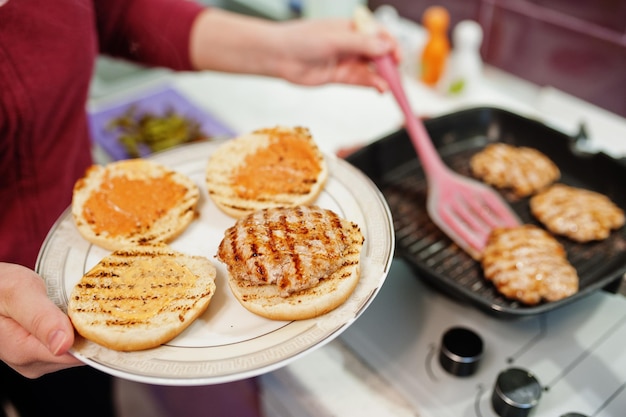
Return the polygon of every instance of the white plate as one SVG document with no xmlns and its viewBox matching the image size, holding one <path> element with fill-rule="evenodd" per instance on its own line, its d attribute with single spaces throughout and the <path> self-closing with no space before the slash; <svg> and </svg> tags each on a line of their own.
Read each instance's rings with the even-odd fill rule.
<svg viewBox="0 0 626 417">
<path fill-rule="evenodd" d="M 354 293 L 345 303 L 333 311 L 315 319 L 289 322 L 269 320 L 255 315 L 242 307 L 228 289 L 225 267 L 214 258 L 225 229 L 233 225 L 235 220 L 222 213 L 211 201 L 204 185 L 205 168 L 209 155 L 223 142 L 204 142 L 182 146 L 156 155 L 149 158 L 191 177 L 200 186 L 199 217 L 171 244 L 172 248 L 188 254 L 208 257 L 217 267 L 216 292 L 206 312 L 174 340 L 157 348 L 136 352 L 116 352 L 79 337 L 71 351 L 74 355 L 87 364 L 114 376 L 146 383 L 166 385 L 199 385 L 223 383 L 254 376 L 274 370 L 327 343 L 344 331 L 366 308 L 377 294 L 387 275 L 393 256 L 395 242 L 390 210 L 378 189 L 364 174 L 345 161 L 330 155 L 326 156 L 330 174 L 327 184 L 316 203 L 359 225 L 366 238 L 361 259 L 361 279 Z M 87 242 L 79 235 L 68 208 L 54 226 L 40 250 L 36 269 L 46 281 L 48 296 L 65 312 L 70 292 L 83 275 L 110 252 Z"/>
</svg>

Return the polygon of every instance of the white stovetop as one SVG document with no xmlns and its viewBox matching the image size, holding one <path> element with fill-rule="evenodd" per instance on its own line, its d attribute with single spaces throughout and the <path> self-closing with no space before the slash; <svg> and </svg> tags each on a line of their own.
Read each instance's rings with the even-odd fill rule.
<svg viewBox="0 0 626 417">
<path fill-rule="evenodd" d="M 314 416 L 407 416 L 440 417 L 448 415 L 437 408 L 440 401 L 449 401 L 448 394 L 438 398 L 429 391 L 435 386 L 421 383 L 424 376 L 418 373 L 413 381 L 405 381 L 404 386 L 413 385 L 421 393 L 398 389 L 398 377 L 389 370 L 402 367 L 413 359 L 419 369 L 419 360 L 407 351 L 390 351 L 389 338 L 417 336 L 416 322 L 431 329 L 416 345 L 415 355 L 419 355 L 433 343 L 443 323 L 429 311 L 419 308 L 406 314 L 419 314 L 419 317 L 404 316 L 395 301 L 383 295 L 393 293 L 395 285 L 417 285 L 395 282 L 386 284 L 371 309 L 341 337 L 288 366 L 263 377 L 264 397 L 269 417 Z M 207 72 L 203 73 L 164 74 L 135 89 L 165 82 L 172 84 L 196 103 L 223 121 L 237 132 L 244 133 L 255 129 L 279 124 L 308 126 L 322 149 L 329 152 L 373 141 L 398 129 L 402 124 L 402 117 L 390 94 L 381 95 L 369 89 L 336 85 L 312 88 L 296 86 L 274 79 Z M 580 123 L 584 122 L 591 138 L 590 149 L 606 151 L 617 157 L 626 156 L 626 120 L 550 88 L 539 88 L 492 69 L 487 69 L 485 80 L 472 96 L 448 98 L 409 78 L 404 79 L 408 97 L 417 113 L 424 116 L 436 116 L 469 107 L 492 106 L 503 108 L 544 122 L 572 135 L 578 132 Z M 616 318 L 626 315 L 626 300 L 600 293 L 592 299 L 603 306 L 601 313 Z M 616 373 L 623 382 L 626 357 L 621 355 L 622 364 L 602 364 L 607 368 L 622 368 Z M 548 379 L 555 377 L 555 364 L 545 363 Z M 561 384 L 570 395 L 586 387 Z M 473 417 L 451 407 L 454 416 Z M 387 331 L 376 337 L 376 325 Z M 592 382 L 588 396 L 596 395 Z M 432 307 L 441 310 L 446 300 Z M 463 317 L 478 314 L 470 309 Z M 620 335 L 626 343 L 626 333 L 622 328 Z M 492 383 L 491 375 L 480 383 Z M 380 343 L 367 343 L 378 336 Z M 620 342 L 620 352 L 626 352 Z M 487 412 L 482 417 L 492 417 Z"/>
<path fill-rule="evenodd" d="M 626 339 L 626 299 L 620 295 L 598 292 L 577 302 L 549 313 L 526 319 L 511 321 L 489 316 L 473 307 L 444 296 L 425 285 L 402 260 L 396 260 L 383 289 L 367 311 L 340 338 L 393 385 L 421 417 L 498 417 L 491 407 L 490 399 L 498 373 L 510 367 L 522 368 L 532 372 L 544 390 L 532 417 L 556 417 L 575 412 L 597 417 L 620 417 L 626 409 L 626 353 L 623 346 Z M 448 374 L 439 363 L 437 355 L 442 336 L 447 329 L 458 326 L 473 329 L 484 341 L 484 353 L 477 371 L 473 376 L 461 378 Z M 404 323 L 395 327 L 389 323 Z"/>
</svg>

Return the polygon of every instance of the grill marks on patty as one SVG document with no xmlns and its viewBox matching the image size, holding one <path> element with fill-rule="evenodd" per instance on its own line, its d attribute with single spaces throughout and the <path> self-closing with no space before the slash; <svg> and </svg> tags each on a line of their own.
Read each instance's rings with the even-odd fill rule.
<svg viewBox="0 0 626 417">
<path fill-rule="evenodd" d="M 605 195 L 590 190 L 559 184 L 554 185 L 531 198 L 530 203 L 531 213 L 554 234 L 565 236 L 575 241 L 584 243 L 595 240 L 600 240 L 608 238 L 612 230 L 622 227 L 625 222 L 624 212 Z"/>
<path fill-rule="evenodd" d="M 576 270 L 569 262 L 564 248 L 554 237 L 544 230 L 534 225 L 527 224 L 516 227 L 495 229 L 490 236 L 481 261 L 482 266 L 486 279 L 492 282 L 497 290 L 508 298 L 518 300 L 529 305 L 533 305 L 543 301 L 557 301 L 578 292 L 579 280 Z"/>
<path fill-rule="evenodd" d="M 519 147 L 502 143 L 497 143 L 489 145 L 470 159 L 470 167 L 473 175 L 486 183 L 501 189 L 510 189 L 518 197 L 528 196 L 550 185 L 560 177 L 560 169 L 545 155 L 536 149 L 527 147 Z"/>
<path fill-rule="evenodd" d="M 316 207 L 300 206 L 293 209 L 267 209 L 256 212 L 238 221 L 234 226 L 227 230 L 218 251 L 218 258 L 228 265 L 230 273 L 239 279 L 258 285 L 272 284 L 278 286 L 283 296 L 315 286 L 320 280 L 343 268 L 353 265 L 359 261 L 352 258 L 350 251 L 359 250 L 364 240 L 356 225 L 341 218 L 334 212 Z"/>
</svg>

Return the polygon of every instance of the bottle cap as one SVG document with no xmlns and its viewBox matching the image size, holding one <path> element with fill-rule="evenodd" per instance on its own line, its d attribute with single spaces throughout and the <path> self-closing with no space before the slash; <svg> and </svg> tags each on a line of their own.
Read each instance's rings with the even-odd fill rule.
<svg viewBox="0 0 626 417">
<path fill-rule="evenodd" d="M 425 27 L 430 30 L 447 30 L 450 21 L 450 17 L 447 9 L 441 6 L 432 6 L 427 8 L 424 12 L 422 22 Z"/>
<path fill-rule="evenodd" d="M 470 20 L 465 20 L 458 23 L 455 27 L 453 34 L 453 41 L 456 47 L 463 45 L 476 47 L 481 45 L 483 38 L 483 32 L 481 26 L 477 22 Z"/>
</svg>

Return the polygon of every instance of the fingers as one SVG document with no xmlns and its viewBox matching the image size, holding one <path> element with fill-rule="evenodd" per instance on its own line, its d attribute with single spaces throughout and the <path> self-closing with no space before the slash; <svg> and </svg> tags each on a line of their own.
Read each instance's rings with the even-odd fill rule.
<svg viewBox="0 0 626 417">
<path fill-rule="evenodd" d="M 335 33 L 333 44 L 336 49 L 334 53 L 338 63 L 335 73 L 334 82 L 375 87 L 380 92 L 388 91 L 388 85 L 385 79 L 379 75 L 373 67 L 372 62 L 375 58 L 388 55 L 397 63 L 402 59 L 399 46 L 395 39 L 385 30 L 381 27 L 375 34 L 358 32 L 350 21 L 335 20 L 326 22 L 329 26 L 327 33 Z M 334 25 L 334 31 L 330 29 L 330 25 Z"/>
<path fill-rule="evenodd" d="M 19 265 L 0 263 L 0 341 L 0 359 L 21 374 L 32 379 L 47 373 L 82 364 L 67 352 L 74 342 L 74 331 L 69 319 L 47 296 L 44 281 L 33 271 Z"/>
<path fill-rule="evenodd" d="M 0 316 L 11 319 L 21 326 L 27 334 L 31 335 L 53 355 L 62 355 L 72 346 L 74 339 L 73 328 L 69 319 L 47 296 L 44 281 L 31 270 L 20 266 L 0 263 Z M 3 341 L 8 339 L 1 337 Z"/>
<path fill-rule="evenodd" d="M 388 84 L 385 79 L 379 75 L 371 62 L 361 59 L 349 59 L 337 64 L 332 76 L 333 82 L 354 85 L 373 87 L 380 92 L 384 92 L 389 89 Z"/>
<path fill-rule="evenodd" d="M 373 58 L 393 53 L 394 47 L 394 42 L 386 37 L 377 35 L 364 34 L 353 31 L 345 34 L 338 33 L 336 37 L 335 44 L 339 55 L 348 56 L 359 56 L 365 58 Z"/>
<path fill-rule="evenodd" d="M 382 30 L 378 35 L 382 37 L 387 40 L 387 42 L 391 43 L 391 51 L 387 51 L 392 57 L 396 63 L 400 63 L 402 60 L 402 56 L 400 47 L 397 41 L 391 34 L 384 30 Z"/>
<path fill-rule="evenodd" d="M 30 378 L 35 378 L 48 373 L 76 366 L 83 364 L 78 359 L 67 353 L 60 355 L 55 355 L 49 351 L 47 347 L 15 321 L 9 318 L 0 316 L 0 336 L 3 341 L 0 351 L 0 359 L 12 368 L 24 376 Z"/>
<path fill-rule="evenodd" d="M 386 30 L 381 27 L 374 33 L 365 33 L 357 31 L 352 22 L 347 21 L 342 23 L 341 21 L 334 21 L 338 25 L 343 25 L 347 30 L 347 34 L 340 30 L 336 30 L 337 36 L 337 45 L 343 54 L 359 56 L 371 59 L 385 55 L 391 55 L 396 62 L 400 62 L 401 56 L 399 45 L 395 38 Z"/>
</svg>

